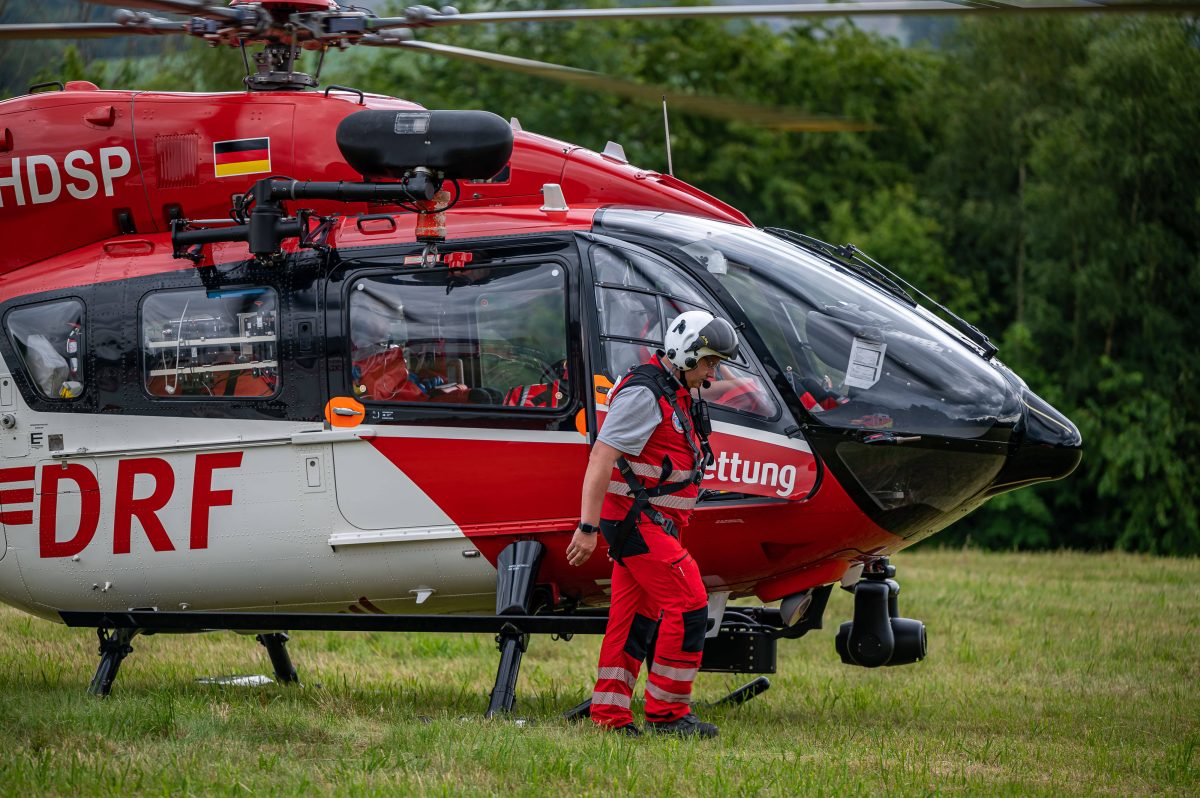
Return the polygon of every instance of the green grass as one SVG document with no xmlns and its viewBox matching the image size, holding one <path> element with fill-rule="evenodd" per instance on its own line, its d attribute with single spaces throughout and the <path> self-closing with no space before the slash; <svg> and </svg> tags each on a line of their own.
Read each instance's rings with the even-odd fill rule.
<svg viewBox="0 0 1200 798">
<path fill-rule="evenodd" d="M 517 714 L 526 724 L 481 719 L 497 660 L 488 636 L 295 633 L 290 648 L 306 687 L 219 688 L 195 683 L 203 675 L 270 672 L 264 651 L 252 638 L 230 634 L 137 638 L 110 698 L 101 702 L 84 695 L 97 658 L 94 635 L 0 609 L 0 795 L 102 795 L 640 795 L 1197 795 L 1200 790 L 1200 561 L 1119 555 L 1034 555 L 924 550 L 899 556 L 902 614 L 927 622 L 931 656 L 917 665 L 869 671 L 842 665 L 833 651 L 832 635 L 851 611 L 850 596 L 835 590 L 823 630 L 798 641 L 783 641 L 772 689 L 742 708 L 703 713 L 722 727 L 718 741 L 631 740 L 564 723 L 557 714 L 589 694 L 599 639 L 579 637 L 568 644 L 535 637 L 521 674 Z M 718 674 L 700 675 L 697 696 L 712 700 L 741 681 Z"/>
</svg>

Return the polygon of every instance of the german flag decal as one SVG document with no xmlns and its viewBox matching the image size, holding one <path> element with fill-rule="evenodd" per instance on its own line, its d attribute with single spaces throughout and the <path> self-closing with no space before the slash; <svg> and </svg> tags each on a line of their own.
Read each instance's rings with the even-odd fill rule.
<svg viewBox="0 0 1200 798">
<path fill-rule="evenodd" d="M 254 138 L 214 142 L 214 158 L 215 174 L 218 178 L 270 172 L 271 168 L 269 137 Z"/>
</svg>

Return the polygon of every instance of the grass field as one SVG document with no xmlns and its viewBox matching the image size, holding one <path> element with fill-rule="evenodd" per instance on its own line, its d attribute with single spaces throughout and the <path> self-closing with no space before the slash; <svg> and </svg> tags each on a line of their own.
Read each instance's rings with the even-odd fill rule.
<svg viewBox="0 0 1200 798">
<path fill-rule="evenodd" d="M 84 695 L 97 659 L 94 632 L 63 627 L 0 609 L 0 794 L 7 795 L 591 795 L 1180 795 L 1200 795 L 1200 561 L 1119 555 L 991 554 L 968 551 L 926 551 L 895 557 L 902 586 L 901 613 L 928 623 L 931 656 L 918 665 L 869 671 L 842 665 L 833 650 L 833 634 L 851 611 L 850 595 L 835 590 L 823 629 L 797 641 L 782 641 L 772 689 L 742 708 L 704 713 L 722 728 L 718 741 L 619 738 L 559 720 L 558 713 L 588 695 L 599 639 L 578 637 L 568 644 L 535 637 L 521 674 L 517 716 L 526 722 L 482 720 L 496 662 L 495 646 L 487 636 L 295 634 L 290 647 L 306 687 L 218 687 L 195 683 L 203 675 L 271 672 L 264 651 L 252 638 L 230 634 L 137 638 L 109 700 Z M 701 673 L 697 697 L 714 699 L 741 680 Z"/>
</svg>

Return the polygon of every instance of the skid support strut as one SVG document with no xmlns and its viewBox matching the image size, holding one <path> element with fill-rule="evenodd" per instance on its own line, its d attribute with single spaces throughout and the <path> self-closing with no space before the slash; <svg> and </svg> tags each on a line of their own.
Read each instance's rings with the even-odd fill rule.
<svg viewBox="0 0 1200 798">
<path fill-rule="evenodd" d="M 298 676 L 286 647 L 289 636 L 285 633 L 256 634 L 256 640 L 266 648 L 278 682 L 285 684 L 299 684 Z"/>
<path fill-rule="evenodd" d="M 526 615 L 531 613 L 537 574 L 545 547 L 537 541 L 518 541 L 506 547 L 497 558 L 497 572 L 496 615 Z M 495 684 L 485 716 L 489 719 L 500 712 L 509 713 L 515 703 L 515 687 L 523 655 L 528 646 L 529 635 L 510 624 L 505 624 L 496 638 L 500 656 Z"/>
<path fill-rule="evenodd" d="M 733 706 L 739 706 L 749 701 L 770 688 L 770 682 L 765 676 L 759 676 L 746 684 L 739 687 L 723 697 L 705 705 L 710 707 Z"/>
<path fill-rule="evenodd" d="M 104 628 L 98 628 L 100 663 L 88 689 L 89 694 L 102 698 L 109 695 L 123 659 L 134 651 L 130 643 L 133 637 L 138 634 L 138 630 L 124 629 L 115 629 L 110 631 Z"/>
</svg>

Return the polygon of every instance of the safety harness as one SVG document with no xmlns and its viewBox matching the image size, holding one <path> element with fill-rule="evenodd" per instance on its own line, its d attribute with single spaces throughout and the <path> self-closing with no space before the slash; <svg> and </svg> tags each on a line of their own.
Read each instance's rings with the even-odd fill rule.
<svg viewBox="0 0 1200 798">
<path fill-rule="evenodd" d="M 632 504 L 624 519 L 620 522 L 610 548 L 610 556 L 620 564 L 624 547 L 629 535 L 637 525 L 640 516 L 644 515 L 672 537 L 678 538 L 679 533 L 673 521 L 652 506 L 652 499 L 681 491 L 691 486 L 698 486 L 703 478 L 704 470 L 715 460 L 707 438 L 711 432 L 706 403 L 698 397 L 694 400 L 690 416 L 681 409 L 676 399 L 676 387 L 680 384 L 677 379 L 657 364 L 645 364 L 632 369 L 621 383 L 620 389 L 639 385 L 649 387 L 658 398 L 665 399 L 682 429 L 684 437 L 692 451 L 694 465 L 690 479 L 668 482 L 674 468 L 669 457 L 664 456 L 659 477 L 659 484 L 652 488 L 647 488 L 624 456 L 617 457 L 616 467 L 628 486 Z M 698 448 L 692 436 L 693 428 L 701 441 Z"/>
</svg>

